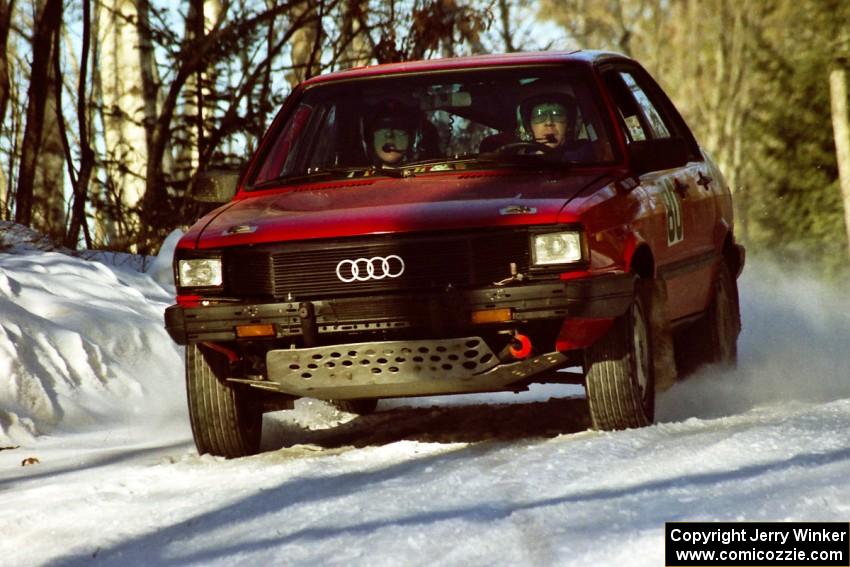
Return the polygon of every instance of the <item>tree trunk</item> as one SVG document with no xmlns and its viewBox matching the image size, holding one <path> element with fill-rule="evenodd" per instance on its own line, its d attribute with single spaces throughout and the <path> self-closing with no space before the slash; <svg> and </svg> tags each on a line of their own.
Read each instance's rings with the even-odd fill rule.
<svg viewBox="0 0 850 567">
<path fill-rule="evenodd" d="M 15 0 L 0 0 L 0 125 L 3 125 L 2 130 L 7 130 L 7 124 L 5 118 L 7 109 L 11 95 L 11 89 L 9 65 L 8 44 L 8 38 L 14 6 Z M 0 167 L 0 191 L 7 191 L 7 179 L 2 167 Z M 0 218 L 5 219 L 5 209 L 6 203 L 1 203 L 5 206 L 0 211 Z M 10 127 L 8 134 L 11 139 L 12 133 Z"/>
<path fill-rule="evenodd" d="M 15 0 L 0 0 L 0 124 L 5 124 L 5 116 L 10 96 L 11 87 L 9 73 L 9 61 L 7 47 L 12 14 L 14 10 Z"/>
<path fill-rule="evenodd" d="M 322 33 L 321 22 L 317 19 L 311 19 L 309 24 L 301 26 L 293 35 L 291 43 L 291 53 L 292 71 L 287 76 L 288 81 L 292 87 L 317 74 L 319 70 L 315 60 L 315 46 L 320 40 Z M 292 20 L 299 20 L 316 12 L 316 0 L 306 0 L 293 6 L 291 14 Z"/>
<path fill-rule="evenodd" d="M 346 47 L 341 57 L 342 61 L 342 69 L 367 65 L 370 59 L 370 52 L 365 38 L 364 25 L 364 21 L 367 16 L 368 4 L 365 0 L 346 0 L 343 15 L 344 20 L 341 24 L 343 39 L 346 43 Z"/>
<path fill-rule="evenodd" d="M 32 49 L 33 55 L 26 116 L 26 124 L 21 152 L 21 157 L 16 198 L 15 222 L 27 225 L 32 225 L 37 171 L 40 164 L 40 157 L 44 135 L 46 109 L 49 102 L 49 86 L 55 31 L 61 24 L 62 8 L 62 0 L 46 0 L 36 20 Z"/>
<path fill-rule="evenodd" d="M 455 56 L 455 33 L 457 26 L 460 22 L 456 21 L 456 15 L 459 11 L 456 4 L 455 0 L 440 0 L 440 13 L 444 19 L 441 23 L 442 28 L 446 33 L 440 38 L 441 52 L 442 58 L 450 58 Z"/>
<path fill-rule="evenodd" d="M 76 248 L 78 243 L 80 230 L 83 230 L 87 248 L 91 248 L 92 244 L 85 216 L 85 209 L 95 158 L 89 134 L 89 121 L 87 88 L 88 76 L 88 63 L 91 39 L 91 0 L 83 0 L 82 41 L 80 67 L 77 94 L 77 110 L 80 150 L 80 161 L 78 174 L 73 189 L 73 200 L 69 227 L 65 237 L 65 245 L 71 248 Z"/>
<path fill-rule="evenodd" d="M 177 182 L 191 178 L 198 169 L 213 127 L 211 118 L 216 114 L 215 101 L 212 96 L 217 79 L 215 65 L 199 66 L 188 78 L 181 94 L 183 114 L 181 118 L 185 121 L 184 135 L 178 140 L 173 141 L 177 150 L 177 166 L 174 171 Z M 186 17 L 185 28 L 186 41 L 200 44 L 206 36 L 220 25 L 224 8 L 219 0 L 191 0 Z M 246 65 L 252 64 L 246 60 Z"/>
<path fill-rule="evenodd" d="M 839 177 L 839 181 L 843 202 L 848 254 L 850 257 L 850 113 L 848 113 L 848 62 L 847 58 L 836 59 L 836 63 L 829 76 L 830 86 L 831 110 Z"/>
<path fill-rule="evenodd" d="M 150 9 L 148 0 L 136 0 L 137 27 L 136 32 L 138 39 L 139 61 L 139 71 L 142 88 L 142 98 L 144 111 L 143 122 L 145 132 L 146 148 L 146 155 L 149 155 L 153 144 L 157 113 L 157 99 L 158 87 L 154 71 L 155 66 L 154 51 L 149 20 Z"/>
<path fill-rule="evenodd" d="M 148 29 L 141 21 L 147 14 L 139 14 L 136 0 L 102 0 L 96 3 L 99 50 L 98 81 L 100 85 L 104 120 L 105 166 L 108 189 L 104 196 L 105 205 L 98 218 L 99 238 L 114 248 L 135 251 L 140 227 L 137 211 L 146 190 L 146 170 L 151 142 L 146 126 L 150 127 L 150 106 L 145 96 L 146 90 L 151 88 L 141 64 L 146 53 L 144 39 L 139 37 L 139 28 Z M 140 0 L 138 4 L 148 5 Z"/>
<path fill-rule="evenodd" d="M 501 25 L 501 30 L 500 30 L 505 50 L 508 53 L 516 51 L 516 50 L 513 44 L 513 31 L 511 25 L 510 7 L 507 0 L 499 0 L 499 9 Z"/>
<path fill-rule="evenodd" d="M 64 134 L 64 126 L 61 105 L 63 78 L 60 62 L 61 58 L 61 23 L 55 27 L 51 52 L 52 63 L 49 71 L 47 88 L 48 94 L 45 109 L 41 147 L 39 153 L 34 190 L 32 226 L 56 241 L 60 241 L 64 238 L 65 230 L 66 205 L 64 192 L 65 178 L 65 168 L 71 164 L 66 160 Z"/>
</svg>

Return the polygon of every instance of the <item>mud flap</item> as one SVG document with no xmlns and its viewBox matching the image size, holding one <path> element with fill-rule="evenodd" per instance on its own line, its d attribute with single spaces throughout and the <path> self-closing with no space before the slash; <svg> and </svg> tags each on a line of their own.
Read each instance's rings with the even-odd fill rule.
<svg viewBox="0 0 850 567">
<path fill-rule="evenodd" d="M 656 393 L 669 389 L 677 380 L 678 375 L 675 360 L 674 346 L 672 332 L 669 320 L 666 313 L 667 297 L 667 290 L 666 283 L 662 280 L 652 280 L 641 284 L 645 286 L 641 291 L 647 300 L 649 309 L 649 320 L 652 349 Z"/>
</svg>

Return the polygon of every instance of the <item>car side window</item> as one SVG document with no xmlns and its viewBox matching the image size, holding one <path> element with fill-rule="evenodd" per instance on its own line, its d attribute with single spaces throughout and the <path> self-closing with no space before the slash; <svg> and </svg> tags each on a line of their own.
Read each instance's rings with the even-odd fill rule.
<svg viewBox="0 0 850 567">
<path fill-rule="evenodd" d="M 615 105 L 624 128 L 628 142 L 642 141 L 651 138 L 649 126 L 642 115 L 636 102 L 618 73 L 614 72 L 609 72 L 604 75 L 604 80 Z"/>
<path fill-rule="evenodd" d="M 671 130 L 665 122 L 658 110 L 632 73 L 628 72 L 620 72 L 619 74 L 639 106 L 642 110 L 647 122 L 651 129 L 653 138 L 667 138 L 671 137 Z"/>
<path fill-rule="evenodd" d="M 640 69 L 622 64 L 617 64 L 604 69 L 602 73 L 603 79 L 617 109 L 628 143 L 651 139 L 682 138 L 688 146 L 689 160 L 702 161 L 700 149 L 689 128 L 667 97 L 648 75 Z"/>
</svg>

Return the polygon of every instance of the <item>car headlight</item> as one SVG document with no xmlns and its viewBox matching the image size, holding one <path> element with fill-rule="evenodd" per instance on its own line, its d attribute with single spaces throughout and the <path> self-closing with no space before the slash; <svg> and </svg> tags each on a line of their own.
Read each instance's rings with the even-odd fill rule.
<svg viewBox="0 0 850 567">
<path fill-rule="evenodd" d="M 532 247 L 533 261 L 534 265 L 543 265 L 573 263 L 583 260 L 581 232 L 575 231 L 558 232 L 533 235 Z"/>
<path fill-rule="evenodd" d="M 223 278 L 222 263 L 220 258 L 206 258 L 204 259 L 181 259 L 178 263 L 178 285 L 182 287 L 201 287 L 220 286 L 223 282 Z"/>
</svg>

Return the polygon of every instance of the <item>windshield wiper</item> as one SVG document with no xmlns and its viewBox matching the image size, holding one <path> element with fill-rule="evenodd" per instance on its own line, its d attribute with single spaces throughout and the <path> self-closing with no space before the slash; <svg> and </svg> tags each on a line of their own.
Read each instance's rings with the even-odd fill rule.
<svg viewBox="0 0 850 567">
<path fill-rule="evenodd" d="M 369 169 L 380 176 L 381 174 L 396 178 L 403 178 L 412 177 L 415 175 L 412 169 L 408 168 L 406 166 L 398 167 L 377 166 Z"/>
<path fill-rule="evenodd" d="M 266 180 L 253 186 L 256 190 L 284 183 L 292 183 L 308 181 L 317 177 L 336 176 L 342 176 L 350 178 L 361 177 L 356 174 L 363 174 L 364 177 L 368 175 L 384 175 L 396 178 L 403 178 L 412 177 L 415 175 L 412 169 L 405 167 L 370 166 L 366 167 L 339 167 L 317 168 L 309 170 L 306 174 L 294 175 L 285 175 Z"/>
<path fill-rule="evenodd" d="M 356 167 L 342 167 L 318 168 L 310 172 L 308 176 L 328 174 L 348 174 L 348 177 L 356 178 L 359 173 L 374 175 L 385 175 L 390 177 L 403 178 L 415 176 L 412 169 L 407 168 L 406 164 L 400 167 L 380 166 Z"/>
<path fill-rule="evenodd" d="M 254 185 L 251 189 L 262 189 L 282 184 L 288 184 L 306 180 L 314 176 L 311 174 L 302 174 L 300 175 L 283 175 L 268 179 Z M 331 173 L 324 173 L 321 175 L 328 175 Z"/>
<path fill-rule="evenodd" d="M 282 184 L 288 184 L 309 181 L 317 177 L 340 176 L 352 176 L 353 173 L 368 171 L 373 168 L 355 167 L 332 167 L 328 168 L 317 168 L 309 170 L 303 174 L 291 174 L 278 176 L 264 181 L 253 186 L 254 189 L 261 189 Z"/>
</svg>

